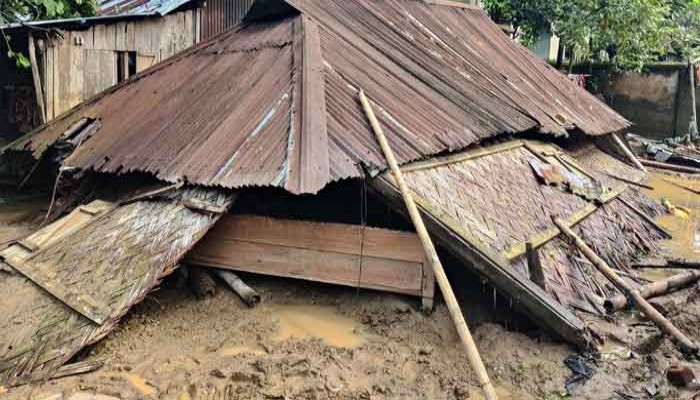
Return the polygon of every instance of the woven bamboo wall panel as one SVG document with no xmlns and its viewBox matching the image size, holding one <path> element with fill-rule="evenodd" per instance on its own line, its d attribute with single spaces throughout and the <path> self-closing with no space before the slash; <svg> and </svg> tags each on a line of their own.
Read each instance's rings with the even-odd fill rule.
<svg viewBox="0 0 700 400">
<path fill-rule="evenodd" d="M 9 386 L 49 377 L 84 346 L 94 342 L 107 334 L 132 305 L 140 301 L 163 277 L 171 272 L 182 257 L 208 230 L 219 218 L 218 214 L 196 211 L 183 205 L 187 200 L 213 207 L 230 205 L 231 197 L 212 190 L 180 191 L 174 198 L 155 201 L 141 201 L 121 206 L 95 218 L 76 232 L 35 252 L 22 262 L 12 261 L 13 273 L 0 275 L 0 288 L 8 294 L 21 293 L 21 304 L 14 301 L 0 303 L 0 313 L 8 317 L 0 323 L 0 384 Z M 86 304 L 96 305 L 94 309 L 85 309 Z"/>
<path fill-rule="evenodd" d="M 441 207 L 478 238 L 499 252 L 544 230 L 554 227 L 551 216 L 556 213 L 565 218 L 586 206 L 585 200 L 552 187 L 540 184 L 527 160 L 536 156 L 527 149 L 521 147 L 512 150 L 482 157 L 464 162 L 406 173 L 405 177 L 409 187 L 420 196 Z"/>
<path fill-rule="evenodd" d="M 587 182 L 598 181 L 606 186 L 620 187 L 620 182 L 610 178 L 603 182 L 603 172 L 608 165 L 615 171 L 629 172 L 623 163 L 597 149 L 587 149 L 585 161 L 593 163 L 601 161 L 596 170 L 591 170 L 559 148 L 550 144 L 535 143 L 467 160 L 423 169 L 408 170 L 405 175 L 408 186 L 419 196 L 446 213 L 483 244 L 498 252 L 531 239 L 536 235 L 555 227 L 552 221 L 554 215 L 566 218 L 592 204 L 583 198 L 555 187 L 545 185 L 539 182 L 529 162 L 534 157 L 568 170 Z M 659 250 L 660 233 L 619 200 L 614 199 L 596 210 L 574 228 L 592 248 L 612 265 L 625 271 L 631 262 Z M 545 290 L 563 304 L 594 313 L 600 311 L 598 299 L 617 292 L 585 259 L 578 251 L 561 238 L 555 238 L 539 248 L 538 252 L 545 275 Z M 654 217 L 660 212 L 659 206 L 638 191 L 630 188 L 619 195 Z M 525 276 L 529 276 L 527 261 L 523 255 L 511 261 L 512 268 Z"/>
</svg>

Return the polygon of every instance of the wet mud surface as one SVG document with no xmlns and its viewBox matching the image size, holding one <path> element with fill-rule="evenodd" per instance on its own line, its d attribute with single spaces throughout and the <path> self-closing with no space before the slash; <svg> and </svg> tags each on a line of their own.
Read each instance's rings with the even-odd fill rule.
<svg viewBox="0 0 700 400">
<path fill-rule="evenodd" d="M 79 360 L 104 360 L 105 365 L 95 372 L 0 391 L 0 399 L 56 400 L 61 399 L 172 399 L 176 400 L 281 399 L 483 399 L 446 309 L 440 299 L 433 314 L 426 315 L 418 311 L 419 299 L 293 280 L 244 275 L 244 279 L 262 295 L 263 303 L 251 310 L 221 283 L 214 298 L 199 299 L 173 275 L 163 286 L 135 307 L 110 336 L 81 353 Z M 687 365 L 700 373 L 700 363 L 685 359 L 668 340 L 660 337 L 655 327 L 631 309 L 606 319 L 586 318 L 587 323 L 605 332 L 599 360 L 588 361 L 596 371 L 591 379 L 566 396 L 565 381 L 571 373 L 563 361 L 576 350 L 543 335 L 531 336 L 506 330 L 503 326 L 488 322 L 470 323 L 481 354 L 501 400 L 516 399 L 693 399 L 695 391 L 671 387 L 663 376 L 671 364 Z M 649 182 L 657 189 L 648 194 L 660 201 L 665 199 L 689 212 L 662 216 L 658 222 L 674 234 L 674 239 L 665 243 L 667 253 L 675 257 L 700 258 L 700 244 L 697 228 L 700 211 L 700 196 L 665 181 L 670 179 L 700 189 L 700 182 L 656 173 Z M 654 300 L 664 305 L 672 322 L 696 341 L 700 341 L 700 297 L 696 286 Z M 0 241 L 29 233 L 42 218 L 38 206 L 30 210 L 0 206 Z M 680 270 L 644 270 L 642 276 L 650 280 L 661 279 Z"/>
</svg>

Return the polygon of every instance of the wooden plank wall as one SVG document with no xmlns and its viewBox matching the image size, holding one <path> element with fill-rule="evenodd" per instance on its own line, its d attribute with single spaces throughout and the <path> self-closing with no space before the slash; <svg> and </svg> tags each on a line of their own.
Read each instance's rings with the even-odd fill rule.
<svg viewBox="0 0 700 400">
<path fill-rule="evenodd" d="M 85 30 L 62 31 L 63 39 L 50 42 L 43 42 L 40 47 L 44 54 L 43 75 L 44 94 L 47 111 L 47 120 L 51 120 L 85 100 L 117 83 L 117 51 L 133 51 L 137 53 L 136 70 L 139 72 L 195 44 L 197 31 L 195 14 L 197 10 L 186 10 L 162 17 L 95 25 Z"/>
<path fill-rule="evenodd" d="M 361 287 L 422 297 L 424 308 L 432 308 L 434 288 L 434 277 L 430 266 L 426 261 L 421 244 L 416 234 L 352 225 L 275 219 L 253 216 L 226 215 L 188 255 L 188 262 L 195 264 L 277 276 L 303 279 L 355 287 Z"/>
</svg>

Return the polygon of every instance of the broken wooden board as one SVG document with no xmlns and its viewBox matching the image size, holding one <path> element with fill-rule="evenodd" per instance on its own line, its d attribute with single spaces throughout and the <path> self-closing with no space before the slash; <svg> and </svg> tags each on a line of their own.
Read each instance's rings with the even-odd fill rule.
<svg viewBox="0 0 700 400">
<path fill-rule="evenodd" d="M 432 234 L 439 244 L 513 300 L 514 304 L 534 320 L 568 341 L 582 345 L 587 338 L 583 324 L 573 312 L 574 308 L 599 314 L 600 307 L 590 299 L 602 299 L 607 293 L 599 293 L 606 282 L 578 261 L 576 249 L 570 249 L 566 242 L 557 238 L 558 231 L 550 219 L 555 214 L 575 225 L 595 248 L 616 249 L 612 252 L 622 262 L 654 249 L 655 244 L 662 237 L 656 229 L 618 198 L 626 187 L 618 183 L 615 189 L 606 189 L 594 199 L 541 183 L 531 165 L 533 159 L 553 165 L 584 186 L 599 187 L 600 182 L 574 161 L 566 162 L 559 156 L 566 153 L 556 146 L 548 145 L 546 150 L 536 142 L 515 141 L 475 149 L 433 161 L 429 160 L 403 166 L 405 178 Z M 371 186 L 378 195 L 400 212 L 404 209 L 401 197 L 391 175 L 385 172 L 372 180 Z M 544 289 L 532 282 L 524 251 L 526 242 L 532 242 L 535 249 L 540 245 L 540 259 L 544 276 Z"/>
<path fill-rule="evenodd" d="M 40 243 L 35 248 L 18 251 L 15 244 L 13 251 L 0 253 L 12 268 L 10 273 L 0 273 L 0 311 L 5 317 L 0 322 L 0 385 L 11 386 L 52 377 L 58 369 L 83 347 L 104 337 L 133 304 L 137 303 L 173 269 L 184 255 L 220 217 L 215 213 L 190 210 L 181 203 L 194 197 L 200 202 L 209 202 L 212 208 L 230 206 L 233 196 L 215 190 L 183 189 L 170 198 L 151 201 L 139 201 L 116 207 L 91 203 L 26 238 L 29 243 Z M 88 214 L 95 212 L 90 218 L 85 218 L 86 209 Z M 95 303 L 99 308 L 85 308 Z"/>
<path fill-rule="evenodd" d="M 188 255 L 187 261 L 194 264 L 283 277 L 296 278 L 355 287 L 367 288 L 422 297 L 424 308 L 431 309 L 434 295 L 434 277 L 417 236 L 413 233 L 353 225 L 276 219 L 254 216 L 226 215 Z"/>
</svg>

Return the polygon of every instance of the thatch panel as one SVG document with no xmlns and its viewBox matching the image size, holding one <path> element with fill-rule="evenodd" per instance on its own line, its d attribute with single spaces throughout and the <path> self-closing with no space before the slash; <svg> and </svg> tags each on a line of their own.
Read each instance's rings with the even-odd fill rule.
<svg viewBox="0 0 700 400">
<path fill-rule="evenodd" d="M 584 199 L 564 192 L 554 187 L 546 186 L 539 183 L 528 161 L 536 156 L 527 149 L 522 147 L 513 150 L 489 155 L 464 162 L 445 165 L 440 167 L 409 172 L 404 175 L 410 188 L 422 197 L 441 207 L 482 241 L 500 252 L 512 245 L 523 241 L 542 231 L 555 227 L 550 216 L 556 214 L 565 218 L 585 207 L 587 203 Z"/>
<path fill-rule="evenodd" d="M 107 334 L 132 305 L 138 302 L 170 272 L 189 249 L 199 240 L 218 219 L 219 214 L 198 211 L 200 207 L 225 209 L 231 202 L 231 197 L 214 190 L 186 190 L 173 198 L 154 201 L 139 201 L 121 206 L 94 219 L 77 231 L 37 251 L 25 260 L 6 259 L 11 265 L 10 274 L 0 275 L 0 295 L 7 290 L 7 297 L 22 300 L 0 303 L 0 313 L 6 317 L 0 325 L 0 384 L 9 386 L 35 380 L 48 378 L 84 346 L 98 340 Z"/>
</svg>

